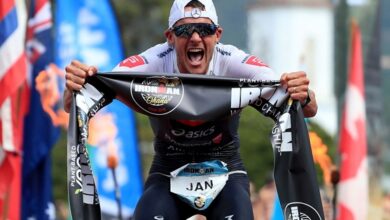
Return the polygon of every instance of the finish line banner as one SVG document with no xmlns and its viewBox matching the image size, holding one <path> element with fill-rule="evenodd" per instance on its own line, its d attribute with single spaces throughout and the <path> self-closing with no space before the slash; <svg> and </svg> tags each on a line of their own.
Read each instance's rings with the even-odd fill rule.
<svg viewBox="0 0 390 220">
<path fill-rule="evenodd" d="M 216 118 L 237 114 L 246 106 L 252 106 L 265 116 L 273 119 L 275 123 L 271 133 L 271 140 L 274 150 L 275 165 L 274 174 L 277 188 L 285 219 L 302 218 L 308 217 L 313 220 L 322 220 L 324 217 L 307 130 L 302 111 L 299 103 L 290 101 L 285 89 L 280 86 L 280 81 L 263 81 L 243 79 L 214 77 L 201 75 L 149 73 L 115 72 L 99 73 L 89 78 L 81 91 L 73 94 L 67 140 L 68 188 L 69 201 L 72 219 L 101 219 L 99 198 L 85 144 L 88 137 L 88 121 L 102 108 L 110 103 L 114 99 L 118 99 L 126 105 L 136 111 L 149 116 L 175 119 L 196 120 L 212 120 Z"/>
</svg>

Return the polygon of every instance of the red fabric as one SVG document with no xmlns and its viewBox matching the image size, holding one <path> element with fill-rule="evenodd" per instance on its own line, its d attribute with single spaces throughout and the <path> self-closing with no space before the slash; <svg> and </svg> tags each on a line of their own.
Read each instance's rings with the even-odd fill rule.
<svg viewBox="0 0 390 220">
<path fill-rule="evenodd" d="M 5 151 L 5 158 L 0 167 L 0 219 L 5 219 L 16 220 L 20 219 L 21 195 L 21 183 L 22 161 L 20 152 L 22 152 L 22 145 L 24 117 L 26 113 L 26 105 L 29 101 L 24 99 L 25 94 L 21 88 L 10 97 L 10 100 L 12 132 L 12 142 L 14 147 L 13 152 Z M 0 135 L 1 137 L 4 131 L 3 121 L 0 120 Z M 0 146 L 3 146 L 4 140 L 1 139 Z"/>
<path fill-rule="evenodd" d="M 13 168 L 10 161 L 8 154 L 7 152 L 6 155 L 2 163 L 1 165 L 0 163 L 0 171 L 1 175 L 0 184 L 0 211 L 2 207 L 3 209 L 2 202 L 6 196 L 6 193 L 8 193 L 8 189 L 11 183 L 11 181 L 13 177 Z M 1 210 L 0 213 L 2 213 Z"/>
<path fill-rule="evenodd" d="M 341 155 L 340 168 L 340 172 L 338 218 L 340 220 L 351 220 L 366 219 L 367 210 L 368 190 L 367 184 L 368 180 L 366 160 L 367 150 L 366 125 L 364 90 L 364 80 L 361 37 L 360 30 L 357 24 L 353 23 L 352 28 L 352 38 L 350 56 L 348 84 L 347 89 L 341 127 L 339 149 Z"/>
<path fill-rule="evenodd" d="M 263 62 L 262 60 L 255 56 L 250 56 L 246 62 L 246 64 L 248 64 L 262 67 L 263 66 L 268 67 L 268 65 L 264 63 Z"/>
<path fill-rule="evenodd" d="M 6 15 L 12 10 L 13 10 L 15 5 L 14 1 L 9 1 L 9 0 L 7 1 L 2 1 L 0 5 L 0 20 L 3 20 Z"/>
<path fill-rule="evenodd" d="M 146 63 L 142 56 L 137 55 L 129 57 L 120 63 L 119 66 L 125 66 L 131 68 L 138 66 L 143 65 Z"/>
<path fill-rule="evenodd" d="M 349 209 L 343 205 L 341 204 L 340 203 L 339 210 L 339 215 L 338 219 L 343 220 L 353 220 L 354 218 L 354 216 L 350 209 Z"/>
<path fill-rule="evenodd" d="M 22 88 L 26 82 L 27 64 L 26 56 L 24 52 L 14 51 L 8 47 L 3 47 L 4 44 L 0 46 L 7 54 L 16 53 L 21 54 L 15 54 L 17 58 L 14 63 L 8 63 L 4 73 L 0 81 L 0 146 L 5 154 L 4 160 L 0 162 L 0 219 L 20 220 L 21 195 L 21 183 L 22 161 L 21 154 L 22 150 L 23 130 L 24 117 L 27 110 L 28 98 Z M 0 8 L 0 20 L 10 19 L 6 21 L 12 23 L 16 17 L 7 17 L 6 14 L 10 11 L 15 9 L 15 1 L 12 0 L 2 1 Z M 18 37 L 13 34 L 6 36 L 7 40 L 13 37 Z M 20 45 L 14 45 L 15 47 L 24 45 L 24 41 L 19 41 Z"/>
<path fill-rule="evenodd" d="M 6 98 L 17 90 L 23 83 L 26 80 L 27 64 L 26 56 L 23 52 L 19 58 L 6 73 L 2 79 L 0 81 L 0 106 Z"/>
<path fill-rule="evenodd" d="M 25 53 L 20 51 L 13 51 L 7 47 L 3 47 L 5 42 L 1 42 L 0 48 L 9 54 L 16 53 L 21 53 L 16 55 L 17 59 L 14 63 L 6 64 L 5 72 L 0 73 L 1 76 L 0 81 L 0 106 L 6 98 L 15 92 L 22 84 L 26 80 L 27 66 L 27 61 Z M 16 22 L 17 17 L 11 16 L 6 17 L 10 11 L 17 10 L 14 0 L 3 1 L 0 5 L 0 21 L 10 24 Z M 17 39 L 18 36 L 13 32 L 7 33 L 7 27 L 5 27 L 5 30 L 0 30 L 0 31 L 6 33 L 6 36 L 2 36 L 6 39 L 3 39 L 7 41 L 13 38 Z M 20 46 L 24 44 L 24 41 L 19 41 L 20 45 L 17 46 Z M 2 55 L 7 54 L 2 52 Z"/>
<path fill-rule="evenodd" d="M 365 118 L 354 118 L 358 120 L 354 121 L 355 122 L 346 121 L 351 118 L 346 115 L 346 110 L 344 110 L 341 130 L 340 143 L 340 150 L 342 154 L 345 153 L 346 157 L 343 161 L 342 167 L 344 172 L 341 173 L 341 180 L 347 179 L 356 175 L 358 166 L 361 162 L 366 156 L 366 143 Z M 361 96 L 364 98 L 364 86 L 363 63 L 362 57 L 361 38 L 360 31 L 357 26 L 354 26 L 353 31 L 352 46 L 351 53 L 351 57 L 349 73 L 349 78 L 348 87 L 352 86 L 356 87 L 359 91 Z M 349 123 L 353 123 L 355 125 L 359 135 L 359 137 L 357 138 L 352 137 L 350 132 L 347 127 Z M 348 107 L 352 108 L 354 106 L 346 106 Z"/>
<path fill-rule="evenodd" d="M 0 179 L 0 219 L 19 220 L 20 218 L 21 194 L 21 156 L 13 153 L 7 152 L 4 160 L 0 167 L 1 178 Z"/>
</svg>

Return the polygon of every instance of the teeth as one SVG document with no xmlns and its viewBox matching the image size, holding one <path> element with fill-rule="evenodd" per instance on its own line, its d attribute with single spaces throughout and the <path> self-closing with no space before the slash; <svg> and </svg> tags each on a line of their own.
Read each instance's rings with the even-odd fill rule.
<svg viewBox="0 0 390 220">
<path fill-rule="evenodd" d="M 203 50 L 202 49 L 194 48 L 193 49 L 189 49 L 189 52 L 202 52 Z"/>
</svg>

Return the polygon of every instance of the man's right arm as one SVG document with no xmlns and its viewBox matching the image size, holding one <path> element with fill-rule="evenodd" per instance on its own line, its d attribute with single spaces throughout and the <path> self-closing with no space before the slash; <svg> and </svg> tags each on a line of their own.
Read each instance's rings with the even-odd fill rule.
<svg viewBox="0 0 390 220">
<path fill-rule="evenodd" d="M 66 89 L 64 92 L 64 108 L 66 112 L 70 111 L 71 100 L 73 91 L 80 91 L 86 81 L 86 77 L 92 76 L 98 72 L 97 68 L 93 66 L 89 66 L 78 61 L 74 60 L 69 65 L 65 67 L 66 72 L 65 76 L 66 82 Z M 142 56 L 138 55 L 134 55 L 127 58 L 120 62 L 113 70 L 115 72 L 128 71 L 151 72 L 155 72 L 157 68 L 155 67 L 158 66 L 154 62 L 150 63 L 147 63 Z"/>
<path fill-rule="evenodd" d="M 89 66 L 80 62 L 76 60 L 73 60 L 70 64 L 65 67 L 66 75 L 65 73 L 66 84 L 66 88 L 64 92 L 64 110 L 69 113 L 71 104 L 72 94 L 73 91 L 79 91 L 85 83 L 87 77 L 93 75 L 97 73 L 97 68 L 93 66 Z"/>
<path fill-rule="evenodd" d="M 163 44 L 157 45 L 149 49 L 138 55 L 134 55 L 127 58 L 120 62 L 113 70 L 115 72 L 126 71 L 149 72 L 159 72 L 161 67 L 164 61 L 163 57 L 170 53 L 173 53 L 173 51 L 169 49 L 169 44 Z M 91 76 L 97 73 L 97 68 L 93 66 L 89 66 L 78 61 L 74 60 L 69 65 L 65 67 L 66 73 L 65 77 L 66 81 L 66 89 L 64 92 L 64 108 L 66 112 L 70 111 L 71 100 L 73 91 L 79 91 L 85 83 L 87 77 Z"/>
</svg>

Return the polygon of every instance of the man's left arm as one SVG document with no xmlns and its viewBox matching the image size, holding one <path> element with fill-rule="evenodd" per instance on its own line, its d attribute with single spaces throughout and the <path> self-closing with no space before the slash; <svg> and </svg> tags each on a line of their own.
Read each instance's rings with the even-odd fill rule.
<svg viewBox="0 0 390 220">
<path fill-rule="evenodd" d="M 279 75 L 274 73 L 274 71 L 260 59 L 256 56 L 250 55 L 234 47 L 229 47 L 231 52 L 229 56 L 225 56 L 228 58 L 226 76 L 230 77 L 243 78 L 262 80 L 275 80 L 279 79 Z M 316 101 L 315 94 L 312 90 L 309 90 L 309 86 L 310 82 L 305 72 L 301 71 L 286 73 L 280 77 L 281 84 L 286 88 L 292 99 L 300 101 L 303 107 L 303 112 L 305 117 L 312 117 L 316 115 L 317 111 L 317 105 Z M 278 90 L 282 92 L 277 95 L 284 95 L 285 91 Z"/>
<path fill-rule="evenodd" d="M 309 87 L 310 81 L 307 76 L 305 72 L 301 71 L 296 72 L 284 73 L 281 77 L 281 81 L 282 85 L 286 86 L 288 93 L 289 91 L 290 97 L 294 100 L 298 100 L 301 104 L 303 108 L 303 112 L 305 117 L 312 117 L 316 115 L 318 108 L 314 91 L 310 90 Z"/>
</svg>

